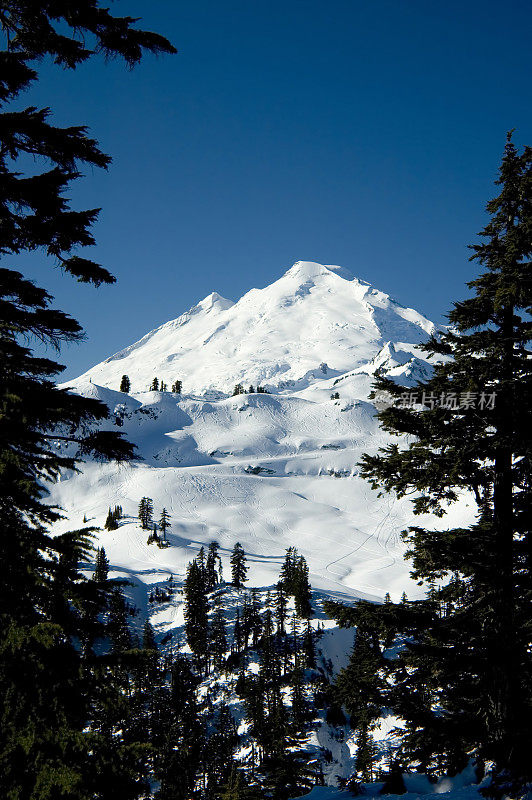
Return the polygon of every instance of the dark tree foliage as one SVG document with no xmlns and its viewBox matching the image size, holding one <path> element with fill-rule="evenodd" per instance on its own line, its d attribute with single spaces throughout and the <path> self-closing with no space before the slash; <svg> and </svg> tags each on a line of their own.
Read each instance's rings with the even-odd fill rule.
<svg viewBox="0 0 532 800">
<path fill-rule="evenodd" d="M 123 375 L 121 381 L 119 390 L 124 393 L 129 393 L 131 388 L 130 380 L 128 376 L 127 375 Z"/>
<path fill-rule="evenodd" d="M 166 508 L 163 508 L 159 522 L 159 526 L 163 534 L 163 539 L 167 540 L 166 539 L 166 531 L 171 527 L 170 518 Z"/>
<path fill-rule="evenodd" d="M 222 574 L 221 560 L 219 554 L 219 546 L 217 542 L 211 542 L 209 545 L 206 560 L 206 564 L 205 568 L 206 572 L 206 584 L 209 591 L 215 588 L 218 583 L 222 580 Z"/>
<path fill-rule="evenodd" d="M 107 531 L 116 530 L 118 527 L 117 518 L 115 513 L 109 508 L 107 517 L 105 522 L 104 527 Z"/>
<path fill-rule="evenodd" d="M 234 546 L 230 560 L 231 566 L 231 574 L 232 584 L 238 589 L 242 588 L 246 581 L 248 568 L 246 562 L 245 554 L 242 546 L 238 541 Z"/>
<path fill-rule="evenodd" d="M 532 148 L 518 152 L 509 134 L 498 179 L 499 194 L 486 205 L 490 217 L 472 256 L 485 270 L 468 284 L 474 295 L 456 304 L 449 315 L 451 330 L 430 340 L 424 349 L 447 358 L 435 368 L 432 377 L 415 388 L 420 405 L 402 408 L 400 402 L 379 413 L 382 426 L 393 434 L 408 433 L 413 439 L 406 449 L 393 444 L 362 460 L 362 472 L 376 487 L 402 495 L 414 494 L 414 513 L 432 512 L 443 517 L 448 504 L 468 490 L 477 501 L 477 523 L 467 528 L 428 530 L 415 526 L 405 534 L 415 578 L 428 586 L 428 597 L 420 604 L 404 602 L 397 606 L 397 630 L 411 634 L 411 641 L 398 661 L 393 704 L 407 722 L 402 748 L 413 763 L 436 771 L 461 769 L 472 752 L 496 764 L 493 791 L 518 792 L 518 786 L 532 778 L 531 762 L 532 664 L 531 647 L 532 611 L 531 455 L 532 451 L 532 327 L 529 316 L 532 310 Z M 402 390 L 385 377 L 379 377 L 375 387 L 398 399 Z M 391 604 L 386 604 L 382 613 L 389 616 Z"/>
<path fill-rule="evenodd" d="M 184 584 L 184 602 L 185 630 L 187 641 L 200 669 L 205 669 L 208 646 L 208 602 L 206 594 L 205 574 L 195 558 L 187 567 L 187 574 Z"/>
<path fill-rule="evenodd" d="M 138 516 L 143 530 L 149 530 L 152 523 L 153 511 L 153 500 L 148 497 L 143 497 L 139 504 Z"/>
<path fill-rule="evenodd" d="M 82 456 L 129 460 L 134 450 L 119 434 L 99 428 L 110 413 L 104 404 L 69 393 L 53 382 L 63 368 L 50 358 L 37 357 L 31 347 L 35 340 L 58 350 L 62 344 L 79 340 L 83 333 L 78 323 L 51 305 L 51 295 L 26 279 L 16 267 L 31 253 L 39 253 L 81 282 L 98 284 L 114 282 L 110 272 L 78 252 L 95 242 L 90 231 L 99 211 L 72 209 L 66 193 L 84 168 L 107 167 L 110 160 L 83 126 L 58 127 L 51 122 L 51 110 L 24 106 L 21 95 L 36 80 L 39 62 L 46 57 L 62 67 L 73 69 L 96 53 L 122 58 L 132 67 L 145 52 L 173 52 L 173 48 L 163 37 L 136 29 L 134 19 L 115 17 L 95 0 L 37 3 L 24 0 L 0 4 L 4 49 L 0 54 L 0 257 L 9 262 L 0 269 L 0 486 L 1 558 L 4 565 L 0 628 L 0 685 L 1 689 L 0 790 L 2 797 L 82 800 L 108 793 L 126 800 L 137 798 L 148 789 L 139 759 L 88 729 L 91 717 L 90 696 L 108 690 L 105 682 L 100 684 L 92 645 L 104 606 L 101 581 L 87 581 L 78 570 L 78 562 L 88 562 L 90 529 L 51 539 L 42 526 L 59 518 L 59 511 L 43 502 L 47 482 L 56 480 L 61 469 L 74 469 Z M 120 791 L 114 794 L 110 773 L 115 774 Z"/>
<path fill-rule="evenodd" d="M 97 552 L 95 566 L 95 570 L 92 579 L 99 583 L 104 583 L 107 581 L 109 568 L 109 562 L 106 555 L 105 549 L 102 547 L 98 547 Z"/>
</svg>

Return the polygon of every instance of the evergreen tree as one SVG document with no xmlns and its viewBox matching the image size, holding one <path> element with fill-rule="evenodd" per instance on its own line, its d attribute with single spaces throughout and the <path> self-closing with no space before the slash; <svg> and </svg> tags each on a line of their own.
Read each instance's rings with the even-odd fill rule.
<svg viewBox="0 0 532 800">
<path fill-rule="evenodd" d="M 219 554 L 219 546 L 217 542 L 211 542 L 209 545 L 207 554 L 205 567 L 206 571 L 206 584 L 209 591 L 215 587 L 221 579 L 217 567 L 221 570 L 221 562 Z"/>
<path fill-rule="evenodd" d="M 160 387 L 160 391 L 162 392 L 166 392 L 167 390 L 167 384 L 162 380 L 161 379 Z"/>
<path fill-rule="evenodd" d="M 95 564 L 95 570 L 92 578 L 98 583 L 104 583 L 108 580 L 109 562 L 107 559 L 105 549 L 102 547 L 98 547 Z"/>
<path fill-rule="evenodd" d="M 297 550 L 290 546 L 286 551 L 284 560 L 279 577 L 279 583 L 288 595 L 293 595 L 295 571 L 295 564 L 297 557 Z"/>
<path fill-rule="evenodd" d="M 238 541 L 234 546 L 230 560 L 231 566 L 231 570 L 232 584 L 238 589 L 242 588 L 247 580 L 247 574 L 248 568 L 246 562 L 245 554 L 242 546 Z"/>
<path fill-rule="evenodd" d="M 153 506 L 153 502 L 151 498 L 147 497 L 143 497 L 139 504 L 138 516 L 143 530 L 148 530 L 152 524 Z"/>
<path fill-rule="evenodd" d="M 171 392 L 181 394 L 182 390 L 182 383 L 180 380 L 176 380 L 172 385 Z"/>
<path fill-rule="evenodd" d="M 222 668 L 227 650 L 227 641 L 225 621 L 223 613 L 221 609 L 217 608 L 214 612 L 209 630 L 209 653 L 212 659 L 212 663 L 215 670 L 220 671 Z"/>
<path fill-rule="evenodd" d="M 159 389 L 159 381 L 157 377 L 154 377 L 150 385 L 149 390 L 152 391 L 158 391 Z"/>
<path fill-rule="evenodd" d="M 152 626 L 150 622 L 146 619 L 143 630 L 143 640 L 142 645 L 145 650 L 155 651 L 158 649 L 156 643 L 154 631 Z"/>
<path fill-rule="evenodd" d="M 244 393 L 244 390 L 242 384 L 238 383 L 240 384 L 236 384 L 233 390 L 233 396 L 236 396 Z"/>
<path fill-rule="evenodd" d="M 122 799 L 132 800 L 147 790 L 138 759 L 135 767 L 119 744 L 108 746 L 96 732 L 88 730 L 90 695 L 97 684 L 104 691 L 94 653 L 85 661 L 92 634 L 87 631 L 102 610 L 103 587 L 84 578 L 75 564 L 90 559 L 89 529 L 51 538 L 42 525 L 57 519 L 60 511 L 43 501 L 47 482 L 55 480 L 61 469 L 74 469 L 81 458 L 91 454 L 104 459 L 131 459 L 135 450 L 116 433 L 98 429 L 110 413 L 103 403 L 58 388 L 55 377 L 63 368 L 53 360 L 35 355 L 28 343 L 38 340 L 56 349 L 83 336 L 80 326 L 66 314 L 50 307 L 52 297 L 13 269 L 0 269 L 0 389 L 2 396 L 0 468 L 0 557 L 5 568 L 0 595 L 0 684 L 1 690 L 0 793 L 1 797 L 80 800 L 114 791 L 102 768 L 120 775 Z M 86 166 L 105 166 L 110 162 L 83 126 L 52 126 L 48 109 L 21 106 L 22 94 L 38 77 L 37 69 L 46 59 L 71 70 L 97 53 L 124 58 L 130 66 L 139 61 L 144 51 L 161 52 L 174 50 L 162 37 L 134 29 L 135 19 L 115 17 L 96 0 L 52 6 L 24 1 L 3 3 L 0 21 L 6 46 L 1 55 L 0 95 L 2 131 L 0 170 L 2 177 L 0 252 L 14 265 L 19 257 L 24 264 L 29 252 L 44 254 L 81 282 L 110 283 L 115 280 L 106 269 L 75 252 L 93 242 L 91 228 L 98 211 L 73 211 L 65 194 Z"/>
<path fill-rule="evenodd" d="M 362 724 L 357 733 L 356 740 L 356 757 L 355 766 L 357 778 L 361 781 L 367 783 L 373 781 L 374 777 L 373 769 L 376 759 L 376 749 L 369 729 L 369 725 L 366 722 Z"/>
<path fill-rule="evenodd" d="M 187 641 L 200 669 L 205 669 L 208 643 L 208 606 L 204 574 L 195 558 L 188 566 L 186 578 L 184 584 L 184 604 L 185 630 Z"/>
<path fill-rule="evenodd" d="M 161 530 L 163 535 L 163 539 L 166 540 L 166 531 L 171 527 L 171 523 L 169 521 L 169 516 L 166 508 L 163 508 L 159 522 L 159 526 Z"/>
<path fill-rule="evenodd" d="M 124 393 L 129 393 L 131 387 L 130 380 L 128 376 L 124 374 L 121 379 L 120 387 L 119 391 L 123 392 Z"/>
<path fill-rule="evenodd" d="M 109 531 L 118 529 L 118 525 L 114 514 L 109 506 L 108 514 L 104 526 L 105 529 Z"/>
<path fill-rule="evenodd" d="M 276 586 L 275 603 L 275 616 L 277 627 L 279 634 L 284 635 L 285 631 L 285 625 L 287 618 L 287 600 L 283 585 L 280 581 Z"/>
<path fill-rule="evenodd" d="M 208 742 L 207 786 L 210 796 L 216 797 L 230 778 L 232 772 L 235 765 L 235 754 L 238 743 L 235 721 L 226 703 L 222 701 L 215 716 L 213 730 Z"/>
<path fill-rule="evenodd" d="M 472 527 L 435 531 L 413 526 L 406 535 L 415 578 L 428 584 L 440 580 L 439 601 L 426 597 L 424 627 L 418 626 L 420 616 L 414 604 L 402 603 L 411 616 L 404 622 L 411 627 L 413 641 L 404 654 L 402 710 L 409 722 L 402 746 L 415 751 L 420 740 L 442 769 L 459 770 L 473 750 L 495 764 L 495 773 L 517 783 L 500 789 L 511 794 L 532 777 L 529 755 L 532 743 L 529 721 L 532 710 L 530 632 L 532 622 L 531 537 L 528 519 L 531 505 L 530 462 L 532 427 L 532 374 L 530 310 L 532 306 L 531 262 L 532 190 L 532 148 L 526 147 L 520 155 L 509 136 L 497 181 L 501 193 L 486 205 L 490 217 L 472 256 L 485 270 L 469 284 L 474 296 L 455 304 L 449 316 L 451 328 L 425 346 L 426 351 L 447 357 L 434 368 L 434 376 L 415 387 L 420 406 L 402 407 L 399 388 L 383 376 L 375 385 L 400 401 L 378 415 L 383 426 L 394 433 L 408 433 L 414 440 L 405 450 L 392 444 L 375 455 L 364 455 L 361 471 L 375 485 L 402 495 L 415 493 L 414 513 L 432 512 L 439 515 L 467 489 L 479 507 L 477 521 Z"/>
<path fill-rule="evenodd" d="M 312 612 L 311 603 L 311 589 L 308 578 L 309 572 L 307 563 L 303 556 L 299 556 L 294 566 L 293 592 L 295 601 L 296 613 L 303 618 L 309 618 Z"/>
<path fill-rule="evenodd" d="M 380 671 L 384 667 L 377 636 L 358 626 L 349 663 L 339 674 L 336 681 L 336 687 L 339 698 L 351 716 L 351 726 L 357 730 L 364 725 L 371 725 L 380 715 L 384 705 L 383 694 L 384 682 Z"/>
</svg>

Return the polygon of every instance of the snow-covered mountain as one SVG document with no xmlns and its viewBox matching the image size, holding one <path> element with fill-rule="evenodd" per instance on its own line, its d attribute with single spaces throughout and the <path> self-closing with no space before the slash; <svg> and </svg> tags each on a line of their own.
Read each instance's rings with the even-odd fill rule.
<svg viewBox="0 0 532 800">
<path fill-rule="evenodd" d="M 436 329 L 432 323 L 414 310 L 405 308 L 367 283 L 354 278 L 343 268 L 298 261 L 277 281 L 263 289 L 252 289 L 235 304 L 214 292 L 181 316 L 150 332 L 139 341 L 86 372 L 81 378 L 111 388 L 118 388 L 121 374 L 129 374 L 134 391 L 146 391 L 155 375 L 171 385 L 176 378 L 183 379 L 186 393 L 229 392 L 236 383 L 263 385 L 270 389 L 303 389 L 321 379 L 341 375 L 350 370 L 363 369 L 372 361 L 400 367 L 405 371 L 416 350 L 415 346 Z"/>
<path fill-rule="evenodd" d="M 409 580 L 399 533 L 412 522 L 411 503 L 388 496 L 379 497 L 358 475 L 357 463 L 362 453 L 375 450 L 389 440 L 376 424 L 374 406 L 368 399 L 374 370 L 381 369 L 407 387 L 432 369 L 417 346 L 436 329 L 432 322 L 340 268 L 299 261 L 278 280 L 263 289 L 252 289 L 234 304 L 214 292 L 183 315 L 149 333 L 138 342 L 102 362 L 71 383 L 73 390 L 105 401 L 113 413 L 112 426 L 118 426 L 137 446 L 141 459 L 129 465 L 85 463 L 82 474 L 66 474 L 52 490 L 51 500 L 64 508 L 66 517 L 59 530 L 79 525 L 84 517 L 102 526 L 108 507 L 120 503 L 127 516 L 118 531 L 99 534 L 116 572 L 133 578 L 144 596 L 151 585 L 172 573 L 178 580 L 201 545 L 217 539 L 226 558 L 237 540 L 250 556 L 252 581 L 257 585 L 274 584 L 286 547 L 296 546 L 310 564 L 312 586 L 321 591 L 341 596 L 381 598 L 388 591 L 394 596 L 419 590 Z M 169 550 L 148 546 L 135 518 L 141 496 L 153 497 L 156 516 L 164 506 L 172 517 Z M 170 385 L 178 378 L 183 383 L 183 394 L 146 391 L 154 376 Z M 234 384 L 266 386 L 269 393 L 232 395 Z M 131 394 L 117 392 L 123 373 L 131 377 Z M 453 519 L 470 513 L 466 503 L 453 508 Z"/>
<path fill-rule="evenodd" d="M 95 367 L 70 384 L 75 392 L 103 400 L 113 412 L 108 427 L 121 430 L 138 448 L 140 459 L 128 465 L 85 463 L 81 474 L 66 473 L 51 490 L 50 501 L 63 507 L 66 518 L 55 527 L 58 532 L 89 524 L 103 526 L 109 506 L 122 505 L 124 515 L 116 531 L 99 531 L 97 542 L 105 547 L 113 575 L 131 582 L 128 592 L 141 612 L 137 624 L 149 616 L 160 641 L 171 632 L 173 644 L 184 648 L 182 595 L 178 592 L 157 603 L 148 602 L 151 594 L 168 586 L 169 577 L 179 588 L 190 560 L 213 539 L 220 544 L 225 576 L 229 575 L 229 555 L 238 540 L 248 556 L 250 585 L 265 588 L 275 585 L 286 549 L 294 545 L 309 563 L 315 616 L 313 623 L 326 626 L 319 642 L 323 666 L 334 672 L 346 662 L 353 637 L 325 617 L 321 605 L 324 598 L 382 600 L 387 591 L 397 600 L 405 589 L 411 598 L 422 590 L 410 580 L 399 533 L 414 522 L 410 502 L 374 492 L 359 476 L 357 464 L 363 452 L 372 452 L 389 441 L 376 422 L 374 405 L 368 398 L 375 370 L 382 370 L 407 388 L 432 370 L 418 345 L 436 330 L 433 323 L 340 268 L 299 261 L 277 281 L 263 289 L 253 289 L 234 304 L 214 292 L 185 313 Z M 319 725 L 309 738 L 309 748 L 334 754 L 325 772 L 332 786 L 338 776 L 351 774 L 354 737 L 347 727 L 342 736 Z M 157 520 L 164 506 L 170 515 L 169 548 L 150 545 L 137 517 L 140 498 L 152 497 Z M 431 520 L 434 525 L 467 524 L 473 511 L 465 497 L 443 521 Z M 182 380 L 183 394 L 147 390 L 155 376 L 169 385 Z M 228 588 L 223 599 L 229 619 L 242 599 Z M 237 383 L 266 387 L 268 393 L 232 394 Z M 131 393 L 117 391 L 124 373 L 131 379 Z M 383 720 L 379 735 L 384 740 L 393 722 Z"/>
</svg>

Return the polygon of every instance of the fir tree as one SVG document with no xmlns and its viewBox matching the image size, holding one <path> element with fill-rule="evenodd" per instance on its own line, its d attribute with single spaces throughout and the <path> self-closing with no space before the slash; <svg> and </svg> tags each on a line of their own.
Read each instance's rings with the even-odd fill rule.
<svg viewBox="0 0 532 800">
<path fill-rule="evenodd" d="M 426 398 L 423 409 L 392 406 L 379 414 L 382 426 L 395 433 L 408 433 L 415 439 L 404 451 L 395 444 L 363 459 L 362 472 L 375 485 L 402 495 L 415 493 L 414 512 L 442 514 L 466 489 L 477 500 L 478 521 L 470 527 L 435 531 L 413 526 L 406 535 L 415 579 L 426 582 L 441 581 L 437 601 L 428 597 L 424 602 L 426 613 L 423 627 L 418 627 L 419 615 L 414 605 L 406 603 L 414 642 L 404 654 L 403 710 L 410 723 L 402 745 L 414 752 L 421 741 L 441 769 L 459 770 L 473 750 L 494 763 L 496 772 L 518 782 L 500 791 L 517 792 L 516 786 L 532 779 L 529 754 L 532 741 L 529 720 L 532 709 L 530 640 L 532 583 L 529 511 L 531 503 L 530 470 L 532 411 L 531 306 L 532 149 L 527 147 L 519 154 L 509 134 L 498 180 L 500 194 L 486 205 L 490 217 L 472 256 L 485 270 L 469 284 L 474 296 L 455 304 L 449 316 L 452 328 L 425 346 L 425 350 L 447 358 L 435 367 L 433 377 L 415 387 L 419 398 Z M 376 385 L 397 397 L 401 392 L 392 382 L 380 377 Z"/>
<path fill-rule="evenodd" d="M 109 531 L 118 529 L 118 525 L 114 514 L 109 506 L 108 514 L 104 526 L 105 529 Z"/>
<path fill-rule="evenodd" d="M 172 393 L 176 393 L 181 394 L 182 390 L 182 383 L 180 380 L 176 380 L 172 385 L 171 389 Z"/>
<path fill-rule="evenodd" d="M 206 584 L 209 591 L 215 587 L 221 579 L 219 572 L 221 569 L 221 562 L 219 554 L 219 546 L 217 542 L 211 542 L 209 545 L 206 560 L 205 571 L 206 569 Z"/>
<path fill-rule="evenodd" d="M 309 618 L 312 612 L 311 603 L 311 589 L 308 578 L 309 573 L 308 566 L 304 557 L 300 555 L 296 561 L 294 567 L 293 590 L 296 612 L 301 618 Z"/>
<path fill-rule="evenodd" d="M 200 669 L 205 669 L 208 644 L 208 606 L 204 573 L 195 558 L 188 566 L 186 578 L 184 584 L 184 604 L 185 630 L 187 641 Z"/>
<path fill-rule="evenodd" d="M 105 549 L 102 547 L 98 547 L 95 564 L 95 570 L 92 579 L 98 583 L 104 583 L 108 580 L 109 562 L 107 559 Z"/>
<path fill-rule="evenodd" d="M 153 506 L 153 502 L 151 498 L 147 497 L 143 497 L 139 504 L 138 516 L 143 530 L 148 530 L 152 524 Z"/>
<path fill-rule="evenodd" d="M 124 374 L 121 379 L 120 387 L 119 391 L 123 392 L 124 393 L 129 393 L 131 387 L 130 380 L 128 376 Z"/>
<path fill-rule="evenodd" d="M 374 778 L 373 770 L 376 759 L 376 750 L 374 742 L 370 732 L 368 723 L 364 722 L 357 732 L 356 741 L 356 758 L 355 765 L 357 778 L 363 782 L 371 782 Z"/>
<path fill-rule="evenodd" d="M 242 384 L 238 383 L 240 384 L 236 384 L 233 390 L 233 396 L 236 396 L 244 393 L 244 390 Z"/>
<path fill-rule="evenodd" d="M 106 741 L 88 726 L 91 690 L 107 691 L 95 654 L 83 659 L 91 646 L 87 626 L 102 610 L 103 588 L 94 581 L 86 581 L 75 565 L 90 558 L 89 529 L 52 539 L 41 525 L 58 519 L 59 510 L 43 501 L 46 483 L 57 478 L 61 469 L 75 469 L 81 458 L 91 454 L 104 459 L 131 459 L 135 450 L 116 433 L 98 429 L 110 413 L 102 402 L 59 389 L 55 378 L 63 368 L 52 359 L 36 356 L 29 343 L 38 340 L 55 349 L 82 338 L 81 326 L 67 315 L 50 307 L 52 297 L 11 268 L 0 272 L 2 319 L 0 335 L 0 384 L 2 396 L 0 471 L 0 520 L 3 533 L 0 554 L 5 570 L 2 589 L 12 596 L 10 602 L 0 602 L 0 682 L 2 697 L 2 736 L 0 744 L 0 794 L 5 797 L 75 800 L 114 791 L 107 777 L 112 771 L 121 778 L 121 798 L 132 800 L 148 789 L 138 761 L 133 769 L 121 744 Z M 71 71 L 98 53 L 110 58 L 120 56 L 132 67 L 146 51 L 161 52 L 174 50 L 162 37 L 134 29 L 135 19 L 115 17 L 97 2 L 66 3 L 58 7 L 24 1 L 4 4 L 0 18 L 6 48 L 1 53 L 2 148 L 0 154 L 2 185 L 0 252 L 13 263 L 27 261 L 28 252 L 44 254 L 77 280 L 97 285 L 115 281 L 108 271 L 76 251 L 95 242 L 90 231 L 98 212 L 73 210 L 67 197 L 73 181 L 90 166 L 106 167 L 109 161 L 83 126 L 58 127 L 50 123 L 50 110 L 21 106 L 21 95 L 38 77 L 37 68 L 48 59 Z"/>
<path fill-rule="evenodd" d="M 287 600 L 283 585 L 280 581 L 276 586 L 275 603 L 275 616 L 277 627 L 277 631 L 283 636 L 285 632 L 285 625 L 287 618 Z"/>
<path fill-rule="evenodd" d="M 159 522 L 159 526 L 161 530 L 163 535 L 163 539 L 166 540 L 166 531 L 171 527 L 171 523 L 169 521 L 169 516 L 166 508 L 163 508 Z"/>
<path fill-rule="evenodd" d="M 209 630 L 209 653 L 212 659 L 212 663 L 215 670 L 220 671 L 222 668 L 227 650 L 227 641 L 225 621 L 223 613 L 221 609 L 217 608 L 214 612 Z"/>
<path fill-rule="evenodd" d="M 242 546 L 238 541 L 234 546 L 230 560 L 231 566 L 231 572 L 232 584 L 238 589 L 242 588 L 247 580 L 247 574 L 248 568 L 246 562 L 245 554 Z"/>
<path fill-rule="evenodd" d="M 159 381 L 157 377 L 154 377 L 150 385 L 149 390 L 152 391 L 158 391 L 159 389 Z"/>
</svg>

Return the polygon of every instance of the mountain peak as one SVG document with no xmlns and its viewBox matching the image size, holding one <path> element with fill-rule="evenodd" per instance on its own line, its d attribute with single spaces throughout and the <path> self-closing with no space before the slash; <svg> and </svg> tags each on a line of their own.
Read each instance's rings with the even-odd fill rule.
<svg viewBox="0 0 532 800">
<path fill-rule="evenodd" d="M 316 262 L 304 261 L 297 261 L 287 271 L 283 277 L 295 277 L 305 280 L 314 280 L 320 277 L 329 277 L 332 275 L 340 277 L 348 281 L 357 280 L 350 271 L 341 266 L 333 265 L 324 265 Z"/>
<path fill-rule="evenodd" d="M 407 352 L 408 356 L 388 360 L 398 367 L 411 356 L 411 347 L 426 339 L 435 329 L 433 324 L 417 312 L 399 305 L 388 296 L 342 267 L 298 260 L 278 279 L 262 289 L 252 289 L 235 303 L 213 292 L 179 317 L 146 334 L 143 338 L 93 368 L 84 376 L 99 385 L 117 388 L 121 374 L 129 374 L 133 391 L 145 391 L 155 376 L 170 385 L 178 378 L 189 393 L 202 395 L 212 391 L 229 393 L 236 384 L 265 386 L 271 391 L 292 391 L 296 386 L 302 390 L 327 376 L 337 376 L 371 363 L 387 342 L 398 343 L 398 350 Z"/>
<path fill-rule="evenodd" d="M 212 292 L 197 304 L 197 308 L 201 308 L 203 311 L 207 311 L 216 306 L 218 310 L 225 310 L 233 306 L 234 302 L 221 296 L 216 291 Z"/>
</svg>

